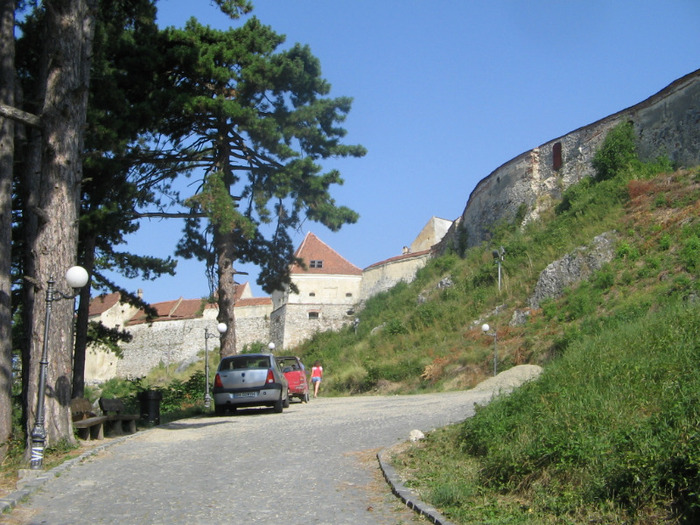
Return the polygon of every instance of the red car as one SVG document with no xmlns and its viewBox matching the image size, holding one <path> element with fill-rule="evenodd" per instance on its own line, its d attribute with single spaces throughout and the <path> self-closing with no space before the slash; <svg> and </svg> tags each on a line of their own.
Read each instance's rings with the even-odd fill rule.
<svg viewBox="0 0 700 525">
<path fill-rule="evenodd" d="M 309 388 L 304 365 L 297 356 L 283 356 L 275 358 L 288 383 L 289 398 L 295 397 L 299 399 L 303 402 L 309 402 Z"/>
</svg>

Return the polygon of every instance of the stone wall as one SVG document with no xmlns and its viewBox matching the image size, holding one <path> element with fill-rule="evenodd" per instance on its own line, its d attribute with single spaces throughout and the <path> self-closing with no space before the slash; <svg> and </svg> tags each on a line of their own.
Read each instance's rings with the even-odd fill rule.
<svg viewBox="0 0 700 525">
<path fill-rule="evenodd" d="M 360 296 L 362 301 L 365 301 L 371 297 L 391 288 L 400 282 L 411 282 L 415 277 L 417 271 L 426 265 L 431 255 L 429 251 L 394 258 L 368 267 L 363 273 Z"/>
<path fill-rule="evenodd" d="M 276 346 L 275 353 L 283 352 L 296 346 L 310 338 L 316 333 L 331 330 L 336 331 L 353 322 L 355 317 L 353 307 L 349 305 L 303 304 L 287 304 L 273 312 L 272 317 L 271 331 L 272 339 Z M 319 313 L 317 318 L 309 318 L 309 312 Z"/>
<path fill-rule="evenodd" d="M 236 317 L 237 337 L 237 351 L 242 351 L 246 346 L 255 343 L 262 343 L 267 344 L 271 341 L 270 336 L 271 327 L 269 315 L 265 314 L 256 317 L 252 316 L 248 317 Z"/>
<path fill-rule="evenodd" d="M 205 350 L 205 326 L 212 334 L 218 334 L 216 319 L 195 318 L 183 320 L 161 321 L 150 324 L 144 324 L 128 327 L 133 337 L 132 341 L 121 345 L 124 358 L 117 360 L 116 373 L 119 377 L 132 378 L 142 377 L 159 364 L 169 365 L 198 359 L 197 354 Z M 210 338 L 208 342 L 209 350 L 213 350 L 219 346 L 217 338 Z"/>
<path fill-rule="evenodd" d="M 518 219 L 524 224 L 537 218 L 559 198 L 564 190 L 584 177 L 593 175 L 592 158 L 602 143 L 608 131 L 622 121 L 633 122 L 639 145 L 639 153 L 642 160 L 649 160 L 664 154 L 680 166 L 700 165 L 700 69 L 678 80 L 660 92 L 641 103 L 546 143 L 513 159 L 501 166 L 477 184 L 470 196 L 460 221 L 453 226 L 440 244 L 439 251 L 462 244 L 466 235 L 466 247 L 472 247 L 490 239 L 489 227 L 502 220 L 511 221 Z"/>
</svg>

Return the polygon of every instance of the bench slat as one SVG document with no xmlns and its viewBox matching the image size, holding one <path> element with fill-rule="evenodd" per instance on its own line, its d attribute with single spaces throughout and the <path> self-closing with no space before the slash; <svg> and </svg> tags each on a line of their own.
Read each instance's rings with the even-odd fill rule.
<svg viewBox="0 0 700 525">
<path fill-rule="evenodd" d="M 78 437 L 84 440 L 95 439 L 99 440 L 104 439 L 104 424 L 110 419 L 106 416 L 97 416 L 73 422 L 73 426 L 77 431 Z"/>
</svg>

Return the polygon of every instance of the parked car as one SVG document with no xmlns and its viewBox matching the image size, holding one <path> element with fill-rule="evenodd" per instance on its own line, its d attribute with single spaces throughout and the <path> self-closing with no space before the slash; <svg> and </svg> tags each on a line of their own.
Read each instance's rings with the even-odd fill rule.
<svg viewBox="0 0 700 525">
<path fill-rule="evenodd" d="M 272 407 L 277 414 L 289 407 L 289 400 L 288 383 L 275 358 L 272 354 L 241 354 L 223 358 L 218 366 L 213 389 L 213 396 L 216 415 L 222 415 L 227 411 L 235 412 L 238 408 L 263 406 Z"/>
<path fill-rule="evenodd" d="M 298 398 L 303 402 L 309 403 L 309 386 L 304 365 L 298 357 L 292 356 L 280 356 L 275 358 L 288 382 L 289 396 Z"/>
</svg>

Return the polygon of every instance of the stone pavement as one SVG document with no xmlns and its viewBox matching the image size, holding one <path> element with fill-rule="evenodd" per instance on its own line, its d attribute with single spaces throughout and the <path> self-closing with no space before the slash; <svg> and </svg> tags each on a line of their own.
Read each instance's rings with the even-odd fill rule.
<svg viewBox="0 0 700 525">
<path fill-rule="evenodd" d="M 294 403 L 280 415 L 259 409 L 241 410 L 237 416 L 195 418 L 178 421 L 129 436 L 49 472 L 24 490 L 28 501 L 11 502 L 15 509 L 0 517 L 13 524 L 188 524 L 286 523 L 323 524 L 392 524 L 425 522 L 425 518 L 411 511 L 392 493 L 392 489 L 418 511 L 424 507 L 397 481 L 392 468 L 383 468 L 388 485 L 381 478 L 376 455 L 388 447 L 406 441 L 411 430 L 428 431 L 472 416 L 475 404 L 487 403 L 493 394 L 491 390 L 468 391 L 410 396 L 376 396 L 344 398 L 318 398 L 307 404 Z M 424 515 L 433 522 L 447 523 L 428 507 Z"/>
</svg>

